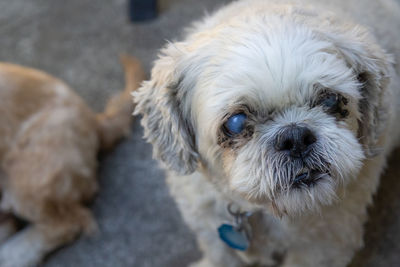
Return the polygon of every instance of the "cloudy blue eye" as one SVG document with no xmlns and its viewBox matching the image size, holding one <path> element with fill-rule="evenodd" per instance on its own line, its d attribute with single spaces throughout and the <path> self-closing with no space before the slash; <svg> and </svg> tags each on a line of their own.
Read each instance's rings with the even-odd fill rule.
<svg viewBox="0 0 400 267">
<path fill-rule="evenodd" d="M 245 127 L 245 123 L 247 119 L 247 116 L 243 113 L 239 113 L 232 116 L 225 122 L 224 126 L 227 131 L 227 134 L 230 135 L 234 135 L 239 134 L 243 131 Z"/>
</svg>

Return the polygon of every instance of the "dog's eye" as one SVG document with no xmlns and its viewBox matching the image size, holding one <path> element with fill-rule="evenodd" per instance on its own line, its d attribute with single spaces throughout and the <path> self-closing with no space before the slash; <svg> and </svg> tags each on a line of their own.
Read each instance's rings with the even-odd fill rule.
<svg viewBox="0 0 400 267">
<path fill-rule="evenodd" d="M 339 101 L 338 95 L 334 94 L 327 94 L 322 100 L 321 98 L 320 104 L 324 106 L 326 108 L 333 111 L 337 109 L 338 109 Z"/>
<path fill-rule="evenodd" d="M 243 131 L 245 127 L 245 123 L 247 119 L 247 116 L 243 113 L 239 113 L 232 116 L 226 121 L 224 125 L 224 129 L 227 135 L 231 136 L 239 134 Z"/>
<path fill-rule="evenodd" d="M 339 94 L 331 93 L 324 93 L 320 98 L 317 104 L 322 105 L 324 109 L 328 112 L 332 114 L 338 114 L 342 117 L 346 117 L 348 115 L 348 111 L 344 109 L 343 110 L 343 106 L 347 105 L 348 102 L 346 98 Z"/>
</svg>

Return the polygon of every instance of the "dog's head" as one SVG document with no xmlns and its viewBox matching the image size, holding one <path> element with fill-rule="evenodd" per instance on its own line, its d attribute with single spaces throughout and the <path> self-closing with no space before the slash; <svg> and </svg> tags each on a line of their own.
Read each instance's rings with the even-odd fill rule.
<svg viewBox="0 0 400 267">
<path fill-rule="evenodd" d="M 270 205 L 280 213 L 294 214 L 326 204 L 332 203 L 338 189 L 357 175 L 365 157 L 376 151 L 376 144 L 385 125 L 387 106 L 383 103 L 388 81 L 388 58 L 363 28 L 330 27 L 294 22 L 288 18 L 251 18 L 244 23 L 222 25 L 190 36 L 186 42 L 172 43 L 167 46 L 153 68 L 152 76 L 134 96 L 137 103 L 136 113 L 143 115 L 142 123 L 147 140 L 153 144 L 154 155 L 164 163 L 168 169 L 187 174 L 199 169 L 207 174 L 220 189 L 239 195 L 251 203 Z"/>
</svg>

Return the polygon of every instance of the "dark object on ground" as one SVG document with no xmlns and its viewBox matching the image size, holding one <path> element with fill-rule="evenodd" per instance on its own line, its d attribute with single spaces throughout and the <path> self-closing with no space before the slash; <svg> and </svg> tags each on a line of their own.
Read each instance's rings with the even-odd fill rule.
<svg viewBox="0 0 400 267">
<path fill-rule="evenodd" d="M 153 19 L 157 16 L 157 0 L 129 0 L 129 18 L 131 22 L 136 22 L 148 20 Z"/>
</svg>

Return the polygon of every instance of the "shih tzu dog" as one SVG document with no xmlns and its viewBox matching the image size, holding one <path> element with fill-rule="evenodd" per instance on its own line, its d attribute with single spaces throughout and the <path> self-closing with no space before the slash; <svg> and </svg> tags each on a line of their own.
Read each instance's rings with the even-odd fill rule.
<svg viewBox="0 0 400 267">
<path fill-rule="evenodd" d="M 110 149 L 122 138 L 129 134 L 133 108 L 130 93 L 137 87 L 145 76 L 139 60 L 125 56 L 122 60 L 125 66 L 126 84 L 125 90 L 112 97 L 109 101 L 103 113 L 95 114 L 79 96 L 62 81 L 41 71 L 8 63 L 0 63 L 0 190 L 1 194 L 0 217 L 0 267 L 36 267 L 48 253 L 76 239 L 80 233 L 93 231 L 97 227 L 90 211 L 86 206 L 87 202 L 92 200 L 98 188 L 96 177 L 98 163 L 97 156 L 100 149 Z M 24 220 L 27 224 L 25 228 L 19 230 L 17 218 Z"/>
<path fill-rule="evenodd" d="M 389 0 L 363 1 L 362 5 L 356 0 L 329 1 L 325 0 L 303 1 L 246 0 L 232 3 L 192 27 L 184 41 L 167 44 L 155 64 L 151 76 L 133 96 L 137 105 L 135 113 L 141 115 L 146 138 L 153 146 L 154 156 L 161 161 L 168 171 L 168 183 L 184 218 L 196 235 L 204 257 L 196 266 L 244 266 L 258 264 L 264 266 L 346 266 L 356 251 L 363 245 L 363 225 L 367 218 L 366 210 L 379 183 L 379 178 L 388 155 L 396 145 L 400 130 L 395 121 L 399 106 L 399 67 L 393 64 L 400 56 L 400 9 L 396 2 Z"/>
</svg>

